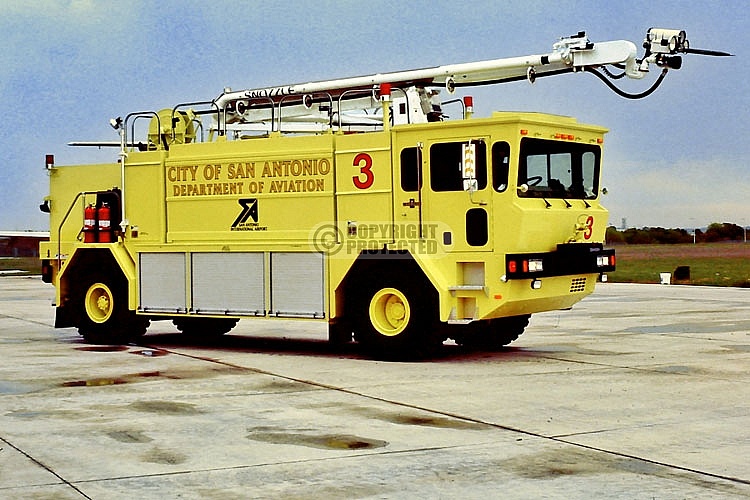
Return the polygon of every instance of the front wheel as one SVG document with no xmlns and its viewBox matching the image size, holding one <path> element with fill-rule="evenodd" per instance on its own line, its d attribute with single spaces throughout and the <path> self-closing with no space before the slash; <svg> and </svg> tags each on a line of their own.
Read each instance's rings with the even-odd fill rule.
<svg viewBox="0 0 750 500">
<path fill-rule="evenodd" d="M 131 342 L 141 337 L 145 334 L 150 322 L 147 317 L 137 315 L 128 308 L 127 282 L 122 277 L 94 276 L 86 280 L 78 291 L 78 331 L 87 342 L 94 344 L 119 344 Z"/>
<path fill-rule="evenodd" d="M 400 359 L 425 357 L 432 353 L 442 340 L 436 333 L 438 316 L 436 294 L 419 287 L 416 282 L 404 279 L 382 277 L 366 285 L 357 295 L 353 309 L 354 337 L 369 352 L 377 358 L 386 359 Z"/>
</svg>

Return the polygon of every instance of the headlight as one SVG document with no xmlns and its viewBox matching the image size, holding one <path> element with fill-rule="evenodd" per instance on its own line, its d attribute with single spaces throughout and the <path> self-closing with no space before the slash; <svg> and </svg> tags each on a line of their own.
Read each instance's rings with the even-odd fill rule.
<svg viewBox="0 0 750 500">
<path fill-rule="evenodd" d="M 543 263 L 542 259 L 530 259 L 528 262 L 528 268 L 529 272 L 539 272 L 543 271 Z"/>
</svg>

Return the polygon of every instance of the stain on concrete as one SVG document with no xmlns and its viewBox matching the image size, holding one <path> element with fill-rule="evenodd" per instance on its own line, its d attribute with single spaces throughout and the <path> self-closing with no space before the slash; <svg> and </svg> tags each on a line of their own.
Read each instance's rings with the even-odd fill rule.
<svg viewBox="0 0 750 500">
<path fill-rule="evenodd" d="M 498 466 L 513 473 L 518 476 L 529 479 L 550 479 L 563 476 L 580 476 L 625 472 L 655 475 L 660 467 L 651 463 L 623 457 L 615 457 L 602 452 L 572 448 L 564 449 L 550 450 L 499 461 Z"/>
<path fill-rule="evenodd" d="M 750 352 L 750 345 L 723 345 L 722 347 L 729 350 L 737 352 Z"/>
<path fill-rule="evenodd" d="M 129 407 L 137 411 L 165 415 L 194 415 L 204 413 L 194 405 L 189 403 L 185 403 L 168 401 L 162 401 L 156 400 L 154 401 L 137 401 L 129 405 Z"/>
<path fill-rule="evenodd" d="M 96 387 L 140 382 L 149 379 L 168 379 L 172 380 L 191 379 L 208 378 L 225 374 L 236 374 L 245 373 L 244 371 L 233 368 L 221 367 L 215 368 L 213 367 L 208 369 L 188 370 L 149 371 L 110 377 L 100 377 L 62 382 L 59 385 L 63 387 Z M 298 384 L 294 386 L 299 390 L 305 384 Z M 0 384 L 0 394 L 2 394 L 2 387 Z"/>
<path fill-rule="evenodd" d="M 89 379 L 64 382 L 60 385 L 63 387 L 96 387 L 112 385 L 117 385 L 126 384 L 127 382 L 124 378 L 116 377 L 118 378 L 101 377 Z"/>
<path fill-rule="evenodd" d="M 162 372 L 156 371 L 150 372 L 142 372 L 133 374 L 129 374 L 117 377 L 99 377 L 88 379 L 77 380 L 64 382 L 60 384 L 63 387 L 96 387 L 114 385 L 119 385 L 138 381 L 138 380 L 146 378 L 155 378 L 164 376 Z"/>
<path fill-rule="evenodd" d="M 423 426 L 450 429 L 467 430 L 483 430 L 492 429 L 493 427 L 489 425 L 481 423 L 468 421 L 455 418 L 430 414 L 426 412 L 422 413 L 406 410 L 402 412 L 384 410 L 379 408 L 352 405 L 346 406 L 337 405 L 336 409 L 370 418 L 381 420 L 400 425 Z"/>
<path fill-rule="evenodd" d="M 162 376 L 172 379 L 198 379 L 211 378 L 226 375 L 247 375 L 248 373 L 247 369 L 225 366 L 204 366 L 197 369 L 172 369 L 162 372 Z"/>
<path fill-rule="evenodd" d="M 158 447 L 154 447 L 146 453 L 142 455 L 142 461 L 150 463 L 169 465 L 178 465 L 184 463 L 187 459 L 186 455 L 172 450 L 168 450 Z"/>
<path fill-rule="evenodd" d="M 263 384 L 257 389 L 266 392 L 294 392 L 314 390 L 320 388 L 313 385 L 291 380 L 278 378 L 275 378 L 269 382 Z"/>
<path fill-rule="evenodd" d="M 106 432 L 106 435 L 115 440 L 122 443 L 147 443 L 153 441 L 153 439 L 147 436 L 143 431 L 137 430 L 114 430 Z"/>
<path fill-rule="evenodd" d="M 128 347 L 124 345 L 94 345 L 90 346 L 75 347 L 75 350 L 89 352 L 116 352 L 127 351 Z"/>
<path fill-rule="evenodd" d="M 691 322 L 687 321 L 661 325 L 648 326 L 644 325 L 634 326 L 621 330 L 622 332 L 627 333 L 658 334 L 710 334 L 734 332 L 745 332 L 750 331 L 750 321 L 733 321 L 713 320 L 709 317 L 702 321 L 698 322 Z"/>
<path fill-rule="evenodd" d="M 495 461 L 493 465 L 525 479 L 545 480 L 568 476 L 586 476 L 610 474 L 633 474 L 656 477 L 689 484 L 704 489 L 713 496 L 719 492 L 734 495 L 746 493 L 745 485 L 732 484 L 705 477 L 699 473 L 676 469 L 644 460 L 611 454 L 604 452 L 571 446 L 567 448 L 561 448 Z"/>
<path fill-rule="evenodd" d="M 296 431 L 286 431 L 282 429 L 271 430 L 267 427 L 252 428 L 246 437 L 251 440 L 273 444 L 280 444 L 302 446 L 321 449 L 340 450 L 355 450 L 381 448 L 389 445 L 386 441 L 345 434 L 317 434 L 311 431 L 300 432 Z"/>
<path fill-rule="evenodd" d="M 532 352 L 535 354 L 577 354 L 597 356 L 621 356 L 624 352 L 591 349 L 580 346 L 576 344 L 562 344 L 560 345 L 545 345 L 541 347 L 531 349 L 529 348 L 519 348 L 519 351 L 524 352 Z"/>
</svg>

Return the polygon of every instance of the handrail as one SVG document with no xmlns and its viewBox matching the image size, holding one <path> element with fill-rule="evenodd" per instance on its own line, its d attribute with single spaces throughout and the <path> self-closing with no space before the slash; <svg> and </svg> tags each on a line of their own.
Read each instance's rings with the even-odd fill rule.
<svg viewBox="0 0 750 500">
<path fill-rule="evenodd" d="M 332 127 L 333 99 L 330 93 L 326 92 L 315 92 L 317 93 L 306 94 L 301 96 L 301 101 L 302 105 L 306 107 L 305 100 L 307 96 L 320 95 L 327 97 L 330 105 L 329 112 L 329 121 L 328 123 L 329 127 Z M 282 110 L 283 102 L 289 97 L 293 98 L 300 97 L 295 95 L 290 95 L 284 96 L 278 101 L 279 114 L 278 119 L 278 130 L 281 134 L 282 118 Z M 272 132 L 273 130 L 273 124 L 272 126 Z M 273 114 L 272 119 L 273 121 Z"/>
<path fill-rule="evenodd" d="M 271 97 L 257 97 L 249 100 L 248 109 L 257 101 L 261 100 L 270 102 L 271 116 L 271 121 L 270 119 L 271 126 L 271 130 L 268 132 L 273 132 L 274 125 L 275 121 L 275 103 Z M 225 125 L 226 127 L 226 122 Z"/>
<path fill-rule="evenodd" d="M 343 97 L 347 94 L 353 94 L 357 93 L 366 94 L 374 93 L 374 89 L 349 89 L 342 92 L 338 97 L 338 101 L 337 103 L 338 107 L 337 111 L 338 115 L 338 130 L 341 130 L 342 124 L 342 103 Z"/>
<path fill-rule="evenodd" d="M 82 196 L 93 194 L 98 194 L 98 191 L 82 191 L 77 194 L 57 228 L 57 241 L 58 245 L 57 252 L 57 264 L 58 272 L 62 264 L 61 253 L 61 235 L 62 227 L 65 223 L 70 214 L 75 206 L 79 198 Z"/>
<path fill-rule="evenodd" d="M 219 121 L 220 115 L 219 116 L 220 111 L 218 105 L 213 101 L 198 101 L 194 102 L 181 103 L 176 105 L 172 108 L 171 118 L 172 124 L 172 141 L 174 142 L 176 138 L 176 132 L 174 126 L 174 122 L 175 114 L 178 108 L 185 106 L 210 105 L 216 108 L 215 110 L 217 115 L 217 121 Z M 198 121 L 198 122 L 202 129 L 202 124 Z M 195 119 L 192 121 L 196 121 Z"/>
<path fill-rule="evenodd" d="M 454 99 L 441 102 L 441 106 L 449 104 L 460 103 L 462 107 L 462 116 L 465 117 L 466 115 L 466 105 L 463 99 L 459 98 L 455 99 Z"/>
<path fill-rule="evenodd" d="M 151 111 L 140 111 L 131 113 L 126 116 L 123 128 L 125 135 L 123 143 L 127 145 L 127 124 L 131 117 L 135 116 L 135 119 L 131 123 L 131 135 L 134 139 L 135 133 L 134 126 L 137 119 L 141 117 L 152 116 L 156 117 L 157 123 L 158 133 L 160 137 L 161 133 L 161 126 L 160 119 L 158 113 Z"/>
<path fill-rule="evenodd" d="M 364 94 L 368 93 L 372 93 L 374 94 L 375 88 L 371 89 L 350 89 L 343 92 L 339 95 L 338 100 L 338 129 L 340 130 L 342 126 L 342 120 L 341 103 L 344 96 L 348 93 L 354 94 L 355 93 L 360 93 Z M 409 97 L 407 93 L 401 88 L 397 87 L 393 87 L 390 91 L 397 91 L 401 92 L 406 100 L 407 110 L 409 109 Z M 407 111 L 407 123 L 411 123 L 410 119 L 410 115 Z M 373 100 L 375 98 L 373 94 Z M 385 123 L 383 126 L 385 127 Z"/>
</svg>

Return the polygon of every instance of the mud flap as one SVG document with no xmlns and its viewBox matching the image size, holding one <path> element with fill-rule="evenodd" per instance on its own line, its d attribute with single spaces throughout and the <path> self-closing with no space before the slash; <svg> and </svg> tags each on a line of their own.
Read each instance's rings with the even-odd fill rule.
<svg viewBox="0 0 750 500">
<path fill-rule="evenodd" d="M 75 327 L 74 319 L 72 315 L 69 311 L 64 308 L 60 307 L 55 307 L 55 319 L 54 328 L 62 328 Z"/>
</svg>

